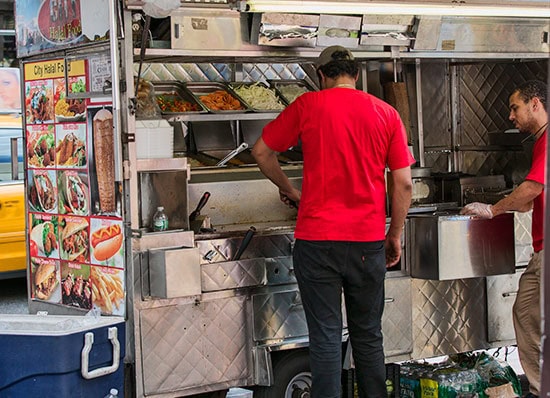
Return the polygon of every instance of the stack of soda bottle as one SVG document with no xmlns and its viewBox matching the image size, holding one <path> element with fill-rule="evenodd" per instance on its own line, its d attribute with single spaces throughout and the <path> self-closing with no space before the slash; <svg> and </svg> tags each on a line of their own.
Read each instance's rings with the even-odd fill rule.
<svg viewBox="0 0 550 398">
<path fill-rule="evenodd" d="M 511 383 L 516 394 L 521 397 L 521 386 L 516 374 L 508 365 L 497 360 L 486 352 L 453 355 L 443 362 L 438 363 L 420 362 L 406 362 L 401 364 L 400 373 L 400 397 L 405 398 L 487 398 L 488 396 L 485 392 L 487 388 L 504 384 Z"/>
</svg>

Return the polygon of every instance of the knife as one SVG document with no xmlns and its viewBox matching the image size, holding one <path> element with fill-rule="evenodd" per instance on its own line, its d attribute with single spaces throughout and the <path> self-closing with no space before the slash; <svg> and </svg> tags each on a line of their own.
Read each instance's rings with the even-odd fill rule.
<svg viewBox="0 0 550 398">
<path fill-rule="evenodd" d="M 191 221 L 195 220 L 200 213 L 201 209 L 205 206 L 211 194 L 208 192 L 204 192 L 204 193 L 200 199 L 198 204 L 195 210 L 190 213 L 189 217 L 189 221 Z"/>
<path fill-rule="evenodd" d="M 257 229 L 253 226 L 251 226 L 245 235 L 235 255 L 233 256 L 232 261 L 236 261 L 239 260 L 242 254 L 245 250 L 250 242 L 253 236 Z"/>
</svg>

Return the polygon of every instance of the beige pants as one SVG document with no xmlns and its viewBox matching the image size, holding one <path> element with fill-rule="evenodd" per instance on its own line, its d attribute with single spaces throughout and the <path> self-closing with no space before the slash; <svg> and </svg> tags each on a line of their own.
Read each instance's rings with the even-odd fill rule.
<svg viewBox="0 0 550 398">
<path fill-rule="evenodd" d="M 533 255 L 520 279 L 518 293 L 513 308 L 513 315 L 514 327 L 521 365 L 530 384 L 530 392 L 538 396 L 541 384 L 540 373 L 541 341 L 541 310 L 540 299 L 541 277 L 541 267 L 543 254 L 544 250 Z"/>
</svg>

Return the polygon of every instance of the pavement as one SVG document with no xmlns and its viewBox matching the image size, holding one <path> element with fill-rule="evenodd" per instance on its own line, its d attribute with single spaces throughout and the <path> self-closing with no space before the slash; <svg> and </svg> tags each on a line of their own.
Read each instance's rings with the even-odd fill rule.
<svg viewBox="0 0 550 398">
<path fill-rule="evenodd" d="M 12 279 L 0 280 L 0 314 L 28 314 L 27 284 L 26 278 L 18 278 Z"/>
</svg>

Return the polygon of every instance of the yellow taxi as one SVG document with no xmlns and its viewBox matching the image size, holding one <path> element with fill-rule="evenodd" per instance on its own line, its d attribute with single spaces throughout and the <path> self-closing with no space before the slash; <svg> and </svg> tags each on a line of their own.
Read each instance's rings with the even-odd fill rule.
<svg viewBox="0 0 550 398">
<path fill-rule="evenodd" d="M 22 160 L 23 155 L 22 148 L 22 123 L 21 116 L 17 114 L 0 114 L 0 279 L 25 276 L 26 267 L 25 203 Z M 15 180 L 11 170 L 11 138 L 18 138 L 18 150 L 19 174 Z"/>
</svg>

